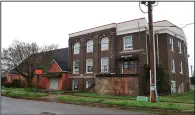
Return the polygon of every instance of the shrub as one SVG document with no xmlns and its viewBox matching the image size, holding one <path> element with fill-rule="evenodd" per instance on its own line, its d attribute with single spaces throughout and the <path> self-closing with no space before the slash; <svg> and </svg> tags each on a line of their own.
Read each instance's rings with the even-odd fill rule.
<svg viewBox="0 0 195 115">
<path fill-rule="evenodd" d="M 13 87 L 13 84 L 11 83 L 6 83 L 5 86 L 6 87 L 8 88 Z"/>
<path fill-rule="evenodd" d="M 195 77 L 193 76 L 194 77 L 190 77 L 190 81 L 192 85 L 195 85 Z"/>
<path fill-rule="evenodd" d="M 13 81 L 13 87 L 20 88 L 22 87 L 21 81 L 17 79 L 16 79 L 14 80 Z"/>
</svg>

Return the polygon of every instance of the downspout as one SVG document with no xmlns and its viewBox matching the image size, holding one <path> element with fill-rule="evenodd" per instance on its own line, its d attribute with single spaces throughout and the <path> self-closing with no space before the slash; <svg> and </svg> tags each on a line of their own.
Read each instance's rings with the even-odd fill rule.
<svg viewBox="0 0 195 115">
<path fill-rule="evenodd" d="M 147 33 L 148 32 L 147 29 L 145 34 L 146 42 L 146 54 L 147 58 L 146 63 L 148 66 L 148 46 Z"/>
<path fill-rule="evenodd" d="M 156 71 L 154 72 L 154 75 L 155 77 L 154 78 L 155 79 L 155 90 L 156 90 L 155 94 L 156 93 L 156 100 L 158 102 L 158 92 L 157 91 L 156 77 L 158 77 L 156 76 Z M 158 42 L 157 42 L 157 55 L 158 55 Z M 154 68 L 156 68 L 156 61 L 155 62 L 154 64 L 155 64 Z M 154 50 L 154 55 L 156 55 L 156 51 Z M 155 48 L 155 41 L 154 41 L 154 44 L 153 44 Z M 154 39 L 155 39 L 155 35 L 154 35 Z M 158 36 L 158 35 L 157 36 Z M 158 38 L 158 37 L 157 37 Z M 158 58 L 158 57 L 157 57 Z M 155 59 L 156 60 L 156 59 Z M 156 69 L 155 70 L 156 70 Z"/>
<path fill-rule="evenodd" d="M 159 67 L 159 52 L 158 39 L 158 33 L 156 31 L 156 35 L 157 39 L 156 37 L 157 41 L 157 55 L 158 65 Z"/>
</svg>

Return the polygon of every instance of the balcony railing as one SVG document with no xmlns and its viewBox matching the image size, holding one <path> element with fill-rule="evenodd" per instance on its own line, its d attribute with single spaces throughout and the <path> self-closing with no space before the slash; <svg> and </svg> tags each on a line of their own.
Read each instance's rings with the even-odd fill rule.
<svg viewBox="0 0 195 115">
<path fill-rule="evenodd" d="M 144 72 L 144 67 L 140 67 L 128 68 L 123 68 L 115 67 L 105 66 L 104 69 L 101 70 L 100 74 L 138 74 L 142 72 Z"/>
</svg>

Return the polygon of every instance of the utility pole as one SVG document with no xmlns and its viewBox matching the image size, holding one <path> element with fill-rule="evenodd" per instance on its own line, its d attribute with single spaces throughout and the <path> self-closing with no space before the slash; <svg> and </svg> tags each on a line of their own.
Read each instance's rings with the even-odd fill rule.
<svg viewBox="0 0 195 115">
<path fill-rule="evenodd" d="M 149 29 L 149 44 L 150 60 L 150 101 L 153 103 L 157 102 L 157 96 L 156 81 L 156 56 L 155 45 L 155 41 L 153 31 L 153 17 L 152 13 L 153 7 L 152 5 L 156 2 L 152 1 L 145 2 L 147 1 L 142 1 L 141 4 L 146 4 L 144 5 L 148 6 L 148 13 Z"/>
<path fill-rule="evenodd" d="M 150 62 L 151 78 L 151 82 L 150 86 L 151 84 L 150 88 L 151 92 L 150 96 L 151 94 L 150 99 L 153 104 L 154 103 L 156 102 L 156 60 L 155 47 L 155 43 L 153 31 L 153 16 L 152 11 L 153 9 L 152 4 L 156 3 L 152 1 L 148 1 L 148 13 L 149 29 L 149 33 L 150 49 Z"/>
</svg>

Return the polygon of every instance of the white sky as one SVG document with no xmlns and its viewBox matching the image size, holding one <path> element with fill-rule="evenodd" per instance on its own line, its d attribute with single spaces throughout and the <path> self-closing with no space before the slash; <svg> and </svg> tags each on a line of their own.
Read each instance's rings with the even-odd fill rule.
<svg viewBox="0 0 195 115">
<path fill-rule="evenodd" d="M 111 23 L 116 23 L 125 21 L 144 17 L 147 19 L 147 14 L 145 14 L 140 11 L 138 2 L 2 2 L 1 18 L 2 22 L 2 48 L 8 47 L 15 38 L 22 41 L 29 42 L 35 41 L 40 45 L 58 44 L 59 48 L 68 47 L 68 34 L 86 29 Z M 153 18 L 154 21 L 167 20 L 180 27 L 186 24 L 190 23 L 194 23 L 194 2 L 159 2 L 158 6 L 154 7 Z M 189 65 L 194 65 L 194 25 L 190 25 L 183 29 L 187 37 L 188 47 L 188 52 L 190 55 L 189 61 Z M 141 4 L 142 9 L 147 12 L 147 7 Z"/>
</svg>

